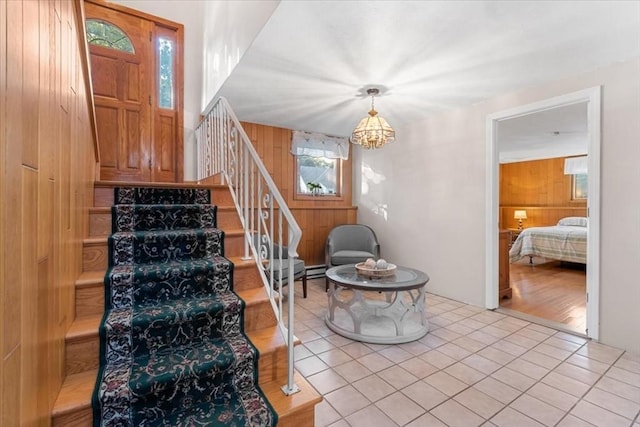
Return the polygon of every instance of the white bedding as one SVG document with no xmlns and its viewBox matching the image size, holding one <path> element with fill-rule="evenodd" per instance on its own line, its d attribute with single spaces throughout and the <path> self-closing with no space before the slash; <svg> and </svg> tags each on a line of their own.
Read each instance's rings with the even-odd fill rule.
<svg viewBox="0 0 640 427">
<path fill-rule="evenodd" d="M 516 261 L 526 256 L 537 256 L 564 261 L 586 264 L 587 246 L 587 227 L 581 226 L 562 226 L 541 227 L 532 227 L 523 230 L 514 243 L 509 252 L 510 262 Z"/>
</svg>

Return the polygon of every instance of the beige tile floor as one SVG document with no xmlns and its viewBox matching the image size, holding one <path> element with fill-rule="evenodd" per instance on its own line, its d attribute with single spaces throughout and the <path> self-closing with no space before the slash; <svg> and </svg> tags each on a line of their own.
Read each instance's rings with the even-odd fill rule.
<svg viewBox="0 0 640 427">
<path fill-rule="evenodd" d="M 316 408 L 316 426 L 350 427 L 421 426 L 492 426 L 509 427 L 532 426 L 617 426 L 640 427 L 640 356 L 549 328 L 427 293 L 427 302 L 430 332 L 421 340 L 399 345 L 379 345 L 360 343 L 335 334 L 325 326 L 324 319 L 327 302 L 323 278 L 309 281 L 309 297 L 304 299 L 296 285 L 296 334 L 304 343 L 296 348 L 296 368 L 325 398 Z"/>
</svg>

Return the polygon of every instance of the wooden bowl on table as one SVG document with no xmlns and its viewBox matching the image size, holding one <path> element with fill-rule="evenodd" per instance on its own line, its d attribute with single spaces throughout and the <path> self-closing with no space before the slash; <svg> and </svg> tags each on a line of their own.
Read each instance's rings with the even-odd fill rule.
<svg viewBox="0 0 640 427">
<path fill-rule="evenodd" d="M 392 276 L 394 275 L 397 267 L 395 264 L 388 263 L 386 269 L 370 268 L 366 267 L 364 261 L 355 265 L 356 270 L 357 274 L 371 279 L 382 278 Z"/>
</svg>

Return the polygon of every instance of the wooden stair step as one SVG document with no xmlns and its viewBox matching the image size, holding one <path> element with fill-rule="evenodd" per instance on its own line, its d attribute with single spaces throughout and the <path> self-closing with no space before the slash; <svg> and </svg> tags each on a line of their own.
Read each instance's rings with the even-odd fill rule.
<svg viewBox="0 0 640 427">
<path fill-rule="evenodd" d="M 261 329 L 246 332 L 247 336 L 260 353 L 260 357 L 258 361 L 259 384 L 266 383 L 272 381 L 283 381 L 287 375 L 287 348 L 279 326 L 275 325 Z M 302 342 L 295 337 L 294 345 L 298 345 Z"/>
<path fill-rule="evenodd" d="M 315 405 L 321 402 L 323 398 L 305 378 L 296 371 L 294 371 L 294 382 L 298 387 L 300 391 L 294 394 L 288 396 L 284 394 L 281 388 L 287 381 L 273 381 L 261 385 L 263 392 L 278 415 L 278 427 L 286 427 L 313 426 L 315 419 Z"/>
<path fill-rule="evenodd" d="M 109 207 L 90 207 L 89 210 L 89 237 L 108 236 L 111 232 L 112 227 L 111 208 Z"/>
<path fill-rule="evenodd" d="M 52 410 L 52 424 L 54 427 L 63 426 L 70 426 L 79 427 L 84 426 L 91 427 L 93 418 L 91 402 L 92 394 L 94 389 L 98 371 L 96 368 L 85 372 L 66 376 Z"/>
<path fill-rule="evenodd" d="M 230 229 L 241 229 L 242 225 L 235 206 L 231 205 L 220 205 L 216 203 L 217 207 L 217 227 L 223 230 Z"/>
<path fill-rule="evenodd" d="M 67 376 L 52 409 L 52 425 L 56 427 L 61 426 L 90 427 L 92 423 L 92 414 L 91 397 L 95 386 L 98 370 L 94 369 L 86 372 Z M 314 406 L 322 401 L 322 397 L 314 389 L 298 372 L 294 372 L 294 381 L 301 391 L 287 397 L 280 388 L 287 382 L 277 381 L 271 381 L 260 386 L 279 417 L 278 427 L 296 427 L 301 425 L 314 426 Z"/>
<path fill-rule="evenodd" d="M 97 374 L 98 348 L 93 348 L 90 355 L 86 348 L 81 351 L 80 347 L 67 347 L 67 366 L 75 367 L 84 366 L 84 370 L 76 372 L 68 372 L 62 388 L 54 406 L 52 417 L 54 426 L 83 425 L 87 422 L 91 423 L 91 397 Z M 277 389 L 282 394 L 279 387 L 286 382 L 287 372 L 287 353 L 283 337 L 277 325 L 248 332 L 247 335 L 259 352 L 258 371 L 259 383 L 265 392 Z M 320 399 L 302 377 L 298 376 L 295 383 L 304 391 L 295 394 L 282 401 L 271 402 L 279 413 L 286 414 L 283 419 L 290 417 L 295 420 L 306 419 L 314 414 L 307 414 L 300 418 L 296 415 L 298 406 L 303 410 L 308 412 L 308 405 L 314 406 Z M 80 344 L 92 341 L 99 344 L 98 329 L 101 317 L 94 316 L 83 319 L 76 319 L 67 333 L 67 343 Z M 279 397 L 277 393 L 270 392 L 269 399 Z M 294 426 L 301 424 L 285 424 Z M 299 345 L 299 339 L 294 343 Z"/>
<path fill-rule="evenodd" d="M 102 284 L 104 279 L 105 271 L 89 271 L 81 273 L 76 281 L 76 288 L 81 287 L 88 287 L 92 286 L 96 284 Z"/>
<path fill-rule="evenodd" d="M 258 287 L 236 291 L 237 295 L 245 302 L 246 306 L 244 314 L 244 319 L 245 331 L 248 332 L 275 325 L 278 323 L 268 295 L 264 287 Z"/>
<path fill-rule="evenodd" d="M 98 331 L 102 316 L 98 315 L 74 320 L 65 338 L 66 353 L 65 366 L 67 375 L 75 374 L 98 368 L 99 364 L 99 336 Z M 259 367 L 259 376 L 260 382 L 286 377 L 286 348 L 278 327 L 274 325 L 269 327 L 247 331 L 246 334 L 260 352 Z"/>
<path fill-rule="evenodd" d="M 225 257 L 241 257 L 244 253 L 244 231 L 241 229 L 224 229 L 225 236 L 224 243 L 224 251 Z"/>
<path fill-rule="evenodd" d="M 229 205 L 234 205 L 232 197 L 227 185 L 215 184 L 179 183 L 165 183 L 133 182 L 103 181 L 96 181 L 94 184 L 94 206 L 99 207 L 113 206 L 114 200 L 114 193 L 113 188 L 118 187 L 147 187 L 170 188 L 206 188 L 211 190 L 211 203 L 222 206 Z"/>
<path fill-rule="evenodd" d="M 264 286 L 258 269 L 254 259 L 245 260 L 238 256 L 227 257 L 234 265 L 234 291 L 238 292 L 246 289 L 257 288 L 263 288 Z"/>
<path fill-rule="evenodd" d="M 75 319 L 68 331 L 65 337 L 65 350 L 66 354 L 65 361 L 65 369 L 66 375 L 78 374 L 90 370 L 97 369 L 99 365 L 99 339 L 98 330 L 102 318 L 102 314 Z"/>
<path fill-rule="evenodd" d="M 94 271 L 105 271 L 108 263 L 108 253 L 107 237 L 91 237 L 83 239 L 83 272 Z"/>
<path fill-rule="evenodd" d="M 76 281 L 75 303 L 76 311 L 76 318 L 84 317 L 102 314 L 104 310 L 104 278 L 106 270 L 84 271 Z M 254 260 L 244 260 L 239 257 L 230 257 L 229 259 L 234 265 L 234 290 L 237 292 L 253 289 L 263 289 L 264 287 L 255 264 Z"/>
<path fill-rule="evenodd" d="M 106 271 L 108 262 L 108 236 L 99 236 L 97 237 L 91 237 L 83 239 L 83 271 Z M 230 257 L 241 257 L 244 253 L 244 231 L 241 229 L 234 229 L 232 230 L 225 230 L 224 247 L 225 256 Z"/>
<path fill-rule="evenodd" d="M 112 228 L 111 207 L 105 207 L 95 207 L 89 208 L 89 237 L 109 236 L 112 232 Z M 235 207 L 233 206 L 217 206 L 217 226 L 221 229 L 241 229 L 241 223 Z"/>
<path fill-rule="evenodd" d="M 75 285 L 76 289 L 75 294 L 75 300 L 76 318 L 80 318 L 95 315 L 102 314 L 104 310 L 104 277 L 106 272 L 104 270 L 100 271 L 84 271 L 76 281 Z"/>
<path fill-rule="evenodd" d="M 267 294 L 264 288 L 255 288 L 241 291 L 236 293 L 245 301 L 247 307 L 244 315 L 245 329 L 253 343 L 254 338 L 259 342 L 254 344 L 260 351 L 261 356 L 259 368 L 269 374 L 270 378 L 274 378 L 282 374 L 282 367 L 277 357 L 287 353 L 280 348 L 285 344 L 276 327 L 277 321 Z M 65 337 L 65 345 L 66 351 L 65 364 L 66 374 L 74 374 L 97 368 L 99 364 L 99 327 L 104 312 L 100 312 L 89 316 L 76 318 L 69 329 Z M 278 335 L 274 337 L 271 336 L 270 328 L 275 328 Z M 262 356 L 266 357 L 262 361 Z"/>
</svg>

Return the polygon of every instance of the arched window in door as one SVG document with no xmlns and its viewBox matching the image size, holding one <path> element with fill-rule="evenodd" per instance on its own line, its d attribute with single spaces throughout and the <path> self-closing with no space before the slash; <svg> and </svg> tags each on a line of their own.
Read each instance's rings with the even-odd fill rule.
<svg viewBox="0 0 640 427">
<path fill-rule="evenodd" d="M 87 19 L 86 22 L 87 40 L 89 44 L 105 47 L 130 53 L 135 53 L 135 52 L 132 42 L 122 30 L 116 26 L 106 21 L 95 19 Z"/>
</svg>

